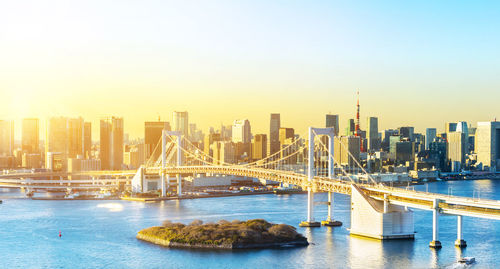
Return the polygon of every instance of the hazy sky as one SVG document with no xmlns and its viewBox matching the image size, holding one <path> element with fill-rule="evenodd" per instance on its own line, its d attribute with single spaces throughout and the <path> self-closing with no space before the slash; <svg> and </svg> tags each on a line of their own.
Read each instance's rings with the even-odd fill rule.
<svg viewBox="0 0 500 269">
<path fill-rule="evenodd" d="M 281 112 L 282 125 L 303 131 L 310 125 L 323 126 L 325 113 L 340 114 L 342 131 L 347 119 L 355 116 L 355 92 L 358 87 L 361 94 L 361 127 L 365 129 L 367 116 L 379 116 L 380 129 L 408 125 L 416 126 L 419 132 L 426 127 L 443 128 L 445 121 L 488 121 L 500 116 L 500 2 L 496 1 L 244 1 L 146 1 L 104 1 L 31 1 L 0 1 L 0 119 L 20 119 L 24 117 L 81 116 L 93 122 L 94 138 L 98 133 L 98 118 L 108 115 L 124 116 L 126 130 L 132 137 L 143 136 L 144 120 L 156 120 L 158 115 L 170 121 L 172 110 L 189 111 L 190 121 L 196 123 L 205 131 L 208 127 L 231 123 L 234 119 L 249 118 L 254 133 L 268 133 L 270 112 Z"/>
</svg>

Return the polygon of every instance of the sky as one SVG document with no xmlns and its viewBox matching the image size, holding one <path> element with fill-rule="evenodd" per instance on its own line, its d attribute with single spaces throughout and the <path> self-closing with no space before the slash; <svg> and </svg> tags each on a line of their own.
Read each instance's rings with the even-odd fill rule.
<svg viewBox="0 0 500 269">
<path fill-rule="evenodd" d="M 14 119 L 18 131 L 23 117 L 39 117 L 42 121 L 51 116 L 80 116 L 93 123 L 93 136 L 97 139 L 99 118 L 112 115 L 124 117 L 126 133 L 133 137 L 143 137 L 144 121 L 161 119 L 171 121 L 172 111 L 188 111 L 190 120 L 205 132 L 209 126 L 229 125 L 236 119 L 249 118 L 253 133 L 269 133 L 269 113 L 281 113 L 282 126 L 294 128 L 303 134 L 308 126 L 323 127 L 326 113 L 340 114 L 341 131 L 345 128 L 347 120 L 355 117 L 356 89 L 360 92 L 361 114 L 361 128 L 366 128 L 366 116 L 379 116 L 379 130 L 409 125 L 422 133 L 427 126 L 442 130 L 446 121 L 466 121 L 474 125 L 478 121 L 491 121 L 500 116 L 500 1 L 309 1 L 213 0 L 201 1 L 133 0 L 39 1 L 0 1 L 0 119 Z"/>
</svg>

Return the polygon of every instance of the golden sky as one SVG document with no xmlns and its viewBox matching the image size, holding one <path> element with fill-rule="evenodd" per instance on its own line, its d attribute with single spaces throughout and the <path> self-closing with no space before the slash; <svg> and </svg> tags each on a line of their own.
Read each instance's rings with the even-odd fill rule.
<svg viewBox="0 0 500 269">
<path fill-rule="evenodd" d="M 190 120 L 206 131 L 208 127 L 231 124 L 234 119 L 249 118 L 253 133 L 268 133 L 270 112 L 281 112 L 282 126 L 293 127 L 302 132 L 309 126 L 323 126 L 325 113 L 340 114 L 341 132 L 348 118 L 355 117 L 356 89 L 361 92 L 361 127 L 366 126 L 366 116 L 379 116 L 380 129 L 411 125 L 422 131 L 427 127 L 443 128 L 444 122 L 464 120 L 472 123 L 491 120 L 500 115 L 500 38 L 497 32 L 500 26 L 496 3 L 470 6 L 450 5 L 425 0 L 420 6 L 392 1 L 335 4 L 328 1 L 301 2 L 233 1 L 194 2 L 190 1 L 19 1 L 4 1 L 0 6 L 0 119 L 19 120 L 24 117 L 81 116 L 93 122 L 94 138 L 98 137 L 98 119 L 110 115 L 125 117 L 125 131 L 133 137 L 142 137 L 144 121 L 160 118 L 170 121 L 172 111 L 189 111 Z"/>
</svg>

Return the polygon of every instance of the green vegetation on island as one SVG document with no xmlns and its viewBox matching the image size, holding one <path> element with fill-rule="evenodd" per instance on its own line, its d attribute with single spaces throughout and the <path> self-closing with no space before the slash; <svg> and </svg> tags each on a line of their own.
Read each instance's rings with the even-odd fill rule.
<svg viewBox="0 0 500 269">
<path fill-rule="evenodd" d="M 307 239 L 296 231 L 295 227 L 284 224 L 273 224 L 261 219 L 252 219 L 254 220 L 241 221 L 235 220 L 231 222 L 224 220 L 214 223 L 208 223 L 204 224 L 199 220 L 195 220 L 191 224 L 187 225 L 165 221 L 162 226 L 151 227 L 138 231 L 137 238 L 149 242 L 169 247 L 217 248 L 227 249 L 248 248 L 262 248 L 292 246 L 304 246 L 308 245 Z"/>
</svg>

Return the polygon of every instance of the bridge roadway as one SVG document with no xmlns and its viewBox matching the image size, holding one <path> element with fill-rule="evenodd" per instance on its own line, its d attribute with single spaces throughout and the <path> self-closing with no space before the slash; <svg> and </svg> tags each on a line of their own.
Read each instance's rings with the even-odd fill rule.
<svg viewBox="0 0 500 269">
<path fill-rule="evenodd" d="M 433 201 L 438 199 L 440 213 L 454 215 L 468 216 L 500 220 L 500 201 L 492 200 L 465 198 L 465 197 L 453 196 L 387 187 L 382 185 L 356 183 L 367 195 L 374 199 L 383 201 L 384 199 L 393 204 L 426 210 L 433 210 Z M 164 170 L 166 174 L 202 174 L 206 173 L 215 174 L 233 175 L 259 178 L 301 186 L 304 188 L 311 187 L 314 192 L 333 192 L 351 195 L 351 182 L 337 179 L 332 179 L 325 177 L 314 177 L 310 183 L 306 175 L 291 172 L 239 166 L 179 166 L 177 167 L 168 167 Z M 161 173 L 161 168 L 147 168 L 147 173 Z"/>
<path fill-rule="evenodd" d="M 387 187 L 382 185 L 356 183 L 369 197 L 381 201 L 386 200 L 393 204 L 426 210 L 433 210 L 433 200 L 438 200 L 440 213 L 454 215 L 468 216 L 500 220 L 500 201 L 453 196 Z M 170 175 L 185 174 L 215 174 L 232 175 L 259 178 L 301 186 L 303 188 L 311 187 L 314 192 L 333 192 L 351 195 L 351 182 L 344 180 L 316 176 L 310 183 L 306 175 L 292 172 L 240 166 L 179 166 L 165 168 L 165 173 Z M 109 184 L 115 185 L 121 182 L 125 183 L 130 182 L 130 178 L 135 175 L 136 171 L 130 170 L 128 171 L 95 171 L 75 173 L 32 173 L 0 175 L 0 186 L 9 187 L 54 188 L 68 187 L 75 188 L 101 188 Z M 93 179 L 87 179 L 65 180 L 61 179 L 49 180 L 33 180 L 33 178 L 40 178 L 54 176 L 69 176 L 67 175 L 93 177 Z M 147 167 L 145 173 L 161 174 L 161 167 Z M 104 176 L 108 179 L 99 179 Z M 61 186 L 53 186 L 57 183 Z"/>
</svg>

